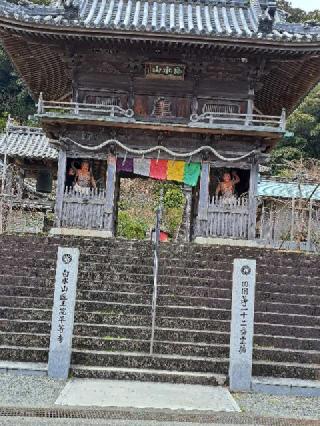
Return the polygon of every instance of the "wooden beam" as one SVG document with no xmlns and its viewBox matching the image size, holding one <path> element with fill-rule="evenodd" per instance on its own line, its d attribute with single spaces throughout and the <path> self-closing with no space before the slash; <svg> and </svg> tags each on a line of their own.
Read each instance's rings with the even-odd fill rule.
<svg viewBox="0 0 320 426">
<path fill-rule="evenodd" d="M 114 237 L 115 230 L 115 201 L 116 179 L 116 157 L 109 153 L 107 164 L 108 163 L 107 169 L 106 188 L 106 197 L 105 214 L 109 216 L 110 218 L 107 225 L 108 229 L 107 230 L 111 232 Z"/>
<path fill-rule="evenodd" d="M 192 212 L 192 187 L 188 185 L 185 184 L 183 187 L 183 192 L 185 196 L 186 200 L 184 216 L 184 222 L 182 225 L 184 228 L 184 241 L 186 242 L 190 242 L 191 238 L 191 228 L 192 216 L 191 218 Z"/>
<path fill-rule="evenodd" d="M 207 220 L 208 218 L 208 212 L 209 194 L 209 190 L 210 168 L 210 164 L 207 162 L 203 162 L 202 167 L 200 181 L 199 205 L 198 208 L 198 219 L 201 220 Z"/>
<path fill-rule="evenodd" d="M 268 138 L 277 142 L 282 138 L 284 133 L 280 128 L 273 131 L 258 130 L 250 129 L 250 126 L 241 126 L 237 129 L 219 127 L 215 128 L 210 128 L 190 127 L 187 125 L 179 124 L 159 123 L 155 124 L 146 122 L 127 122 L 99 120 L 92 119 L 70 118 L 57 118 L 41 117 L 41 122 L 43 126 L 50 125 L 90 125 L 102 127 L 111 127 L 133 129 L 138 129 L 158 131 L 166 131 L 183 133 L 204 134 L 251 136 L 258 136 L 264 138 Z"/>
<path fill-rule="evenodd" d="M 257 191 L 258 177 L 258 173 L 259 167 L 257 159 L 255 159 L 251 166 L 250 178 L 249 193 L 249 206 L 248 229 L 248 239 L 254 240 L 256 236 L 256 226 L 257 204 Z"/>
<path fill-rule="evenodd" d="M 62 215 L 63 203 L 64 191 L 66 172 L 66 162 L 67 158 L 66 156 L 66 152 L 61 146 L 59 150 L 58 167 L 57 192 L 56 194 L 55 215 L 55 224 L 56 228 L 61 226 Z"/>
</svg>

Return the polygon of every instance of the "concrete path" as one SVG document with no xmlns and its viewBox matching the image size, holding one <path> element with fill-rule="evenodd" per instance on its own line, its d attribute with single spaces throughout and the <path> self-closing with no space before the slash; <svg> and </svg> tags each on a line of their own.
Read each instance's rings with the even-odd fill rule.
<svg viewBox="0 0 320 426">
<path fill-rule="evenodd" d="M 213 423 L 202 423 L 176 422 L 146 421 L 116 420 L 108 421 L 100 419 L 94 419 L 90 420 L 86 419 L 56 419 L 26 418 L 17 417 L 13 418 L 1 418 L 1 426 L 64 426 L 204 426 L 213 425 Z M 224 423 L 223 426 L 242 426 L 239 424 L 235 424 L 229 425 Z M 246 423 L 250 426 L 263 426 L 256 423 L 252 424 Z"/>
<path fill-rule="evenodd" d="M 193 410 L 219 412 L 240 412 L 240 408 L 226 388 L 218 387 L 176 384 L 122 381 L 77 379 L 72 379 L 65 386 L 55 403 L 56 405 L 73 406 L 112 407 L 122 407 L 164 409 L 183 410 Z"/>
</svg>

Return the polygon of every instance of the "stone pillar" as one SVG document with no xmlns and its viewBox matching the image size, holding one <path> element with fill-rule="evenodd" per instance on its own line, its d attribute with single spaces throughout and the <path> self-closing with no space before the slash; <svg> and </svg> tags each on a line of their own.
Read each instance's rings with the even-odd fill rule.
<svg viewBox="0 0 320 426">
<path fill-rule="evenodd" d="M 53 378 L 62 379 L 67 379 L 69 371 L 72 351 L 72 342 L 74 322 L 74 315 L 76 299 L 76 292 L 78 273 L 79 253 L 79 249 L 75 248 L 67 248 L 59 247 L 57 260 L 54 299 L 54 303 L 52 313 L 52 319 L 48 365 L 48 376 Z"/>
<path fill-rule="evenodd" d="M 230 344 L 229 379 L 231 391 L 250 391 L 251 386 L 252 372 L 253 339 L 254 333 L 254 309 L 255 293 L 256 261 L 251 259 L 234 259 L 232 299 L 232 314 L 231 321 Z"/>
</svg>

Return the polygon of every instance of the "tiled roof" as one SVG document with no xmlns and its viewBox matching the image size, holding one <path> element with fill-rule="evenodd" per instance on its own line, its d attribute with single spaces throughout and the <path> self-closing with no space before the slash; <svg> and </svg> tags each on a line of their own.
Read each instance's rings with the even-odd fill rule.
<svg viewBox="0 0 320 426">
<path fill-rule="evenodd" d="M 274 180 L 261 180 L 258 184 L 258 196 L 265 197 L 283 198 L 288 199 L 297 198 L 308 199 L 312 194 L 312 199 L 320 201 L 320 185 L 317 189 L 317 184 L 303 184 L 299 185 L 298 183 L 290 182 L 291 183 L 283 182 L 278 182 Z"/>
<path fill-rule="evenodd" d="M 272 1 L 246 0 L 200 0 L 196 1 L 186 0 L 76 0 L 68 7 L 41 6 L 37 5 L 19 6 L 8 2 L 4 0 L 0 0 L 0 15 L 18 20 L 53 26 L 83 27 L 122 31 L 136 31 L 150 33 L 196 34 L 215 37 L 220 36 L 238 38 L 249 38 L 303 41 L 320 41 L 320 25 L 302 24 L 292 24 L 284 22 L 284 14 L 276 10 Z"/>
<path fill-rule="evenodd" d="M 6 152 L 8 156 L 13 157 L 40 159 L 50 159 L 55 160 L 58 156 L 57 150 L 50 145 L 48 140 L 41 128 L 34 128 L 22 126 L 9 126 L 7 133 L 0 134 L 0 155 L 2 155 Z"/>
</svg>

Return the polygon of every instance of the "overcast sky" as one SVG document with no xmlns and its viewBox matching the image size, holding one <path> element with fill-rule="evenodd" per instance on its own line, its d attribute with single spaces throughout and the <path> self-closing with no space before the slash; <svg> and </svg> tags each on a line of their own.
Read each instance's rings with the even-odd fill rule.
<svg viewBox="0 0 320 426">
<path fill-rule="evenodd" d="M 320 9 L 320 0 L 291 0 L 292 5 L 293 7 L 297 7 L 303 9 L 307 11 L 312 11 L 316 9 Z"/>
</svg>

